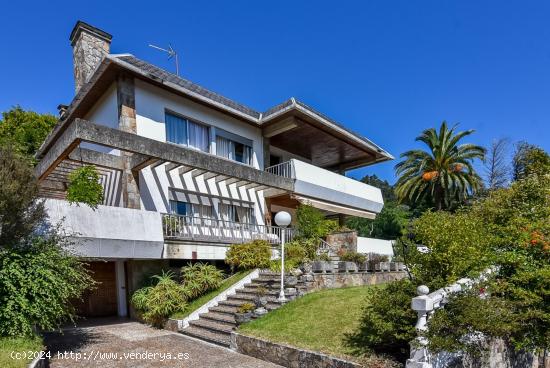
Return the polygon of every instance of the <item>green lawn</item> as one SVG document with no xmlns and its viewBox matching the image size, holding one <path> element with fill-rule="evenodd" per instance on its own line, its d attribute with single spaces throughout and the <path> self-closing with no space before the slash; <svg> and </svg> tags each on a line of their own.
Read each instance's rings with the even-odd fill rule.
<svg viewBox="0 0 550 368">
<path fill-rule="evenodd" d="M 267 339 L 273 341 L 287 344 L 344 358 L 353 359 L 352 349 L 345 344 L 345 335 L 354 332 L 359 325 L 365 298 L 369 286 L 325 290 L 309 294 L 303 297 L 291 302 L 259 319 L 254 320 L 239 327 L 239 332 L 248 335 Z"/>
<path fill-rule="evenodd" d="M 186 317 L 194 311 L 200 307 L 220 293 L 224 291 L 236 283 L 241 280 L 251 272 L 251 270 L 247 270 L 245 271 L 240 271 L 236 273 L 230 277 L 224 280 L 219 288 L 212 291 L 194 300 L 189 302 L 184 312 L 175 313 L 171 318 L 178 319 L 182 319 Z"/>
<path fill-rule="evenodd" d="M 12 352 L 24 353 L 41 351 L 43 347 L 42 339 L 38 337 L 30 338 L 12 338 L 2 337 L 0 340 L 0 367 L 5 368 L 14 368 L 25 367 L 34 359 L 13 359 L 11 356 Z"/>
</svg>

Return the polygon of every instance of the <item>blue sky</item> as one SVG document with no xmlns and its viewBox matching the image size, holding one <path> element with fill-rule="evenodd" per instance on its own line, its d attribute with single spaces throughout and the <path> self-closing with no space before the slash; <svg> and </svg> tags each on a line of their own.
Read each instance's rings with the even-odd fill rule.
<svg viewBox="0 0 550 368">
<path fill-rule="evenodd" d="M 477 129 L 470 142 L 487 145 L 495 138 L 506 137 L 513 141 L 526 140 L 550 151 L 550 2 L 456 1 L 330 1 L 217 1 L 139 2 L 135 1 L 85 2 L 3 2 L 0 9 L 3 16 L 0 25 L 0 111 L 17 104 L 41 112 L 55 112 L 57 104 L 70 102 L 74 92 L 69 34 L 75 22 L 81 19 L 113 34 L 112 53 L 128 52 L 171 70 L 174 66 L 163 54 L 148 47 L 149 42 L 163 46 L 171 42 L 181 55 L 181 73 L 184 77 L 261 111 L 292 96 L 298 98 L 374 141 L 398 157 L 401 152 L 419 146 L 413 138 L 425 128 L 438 125 L 444 119 L 465 129 Z M 393 161 L 354 171 L 353 176 L 373 173 L 394 182 Z"/>
</svg>

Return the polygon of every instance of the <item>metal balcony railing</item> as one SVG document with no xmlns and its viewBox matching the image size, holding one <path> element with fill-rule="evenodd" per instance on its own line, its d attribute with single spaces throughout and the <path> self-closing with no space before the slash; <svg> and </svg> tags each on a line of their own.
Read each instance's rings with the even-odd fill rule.
<svg viewBox="0 0 550 368">
<path fill-rule="evenodd" d="M 295 178 L 295 174 L 293 162 L 291 161 L 287 161 L 282 163 L 265 168 L 266 173 L 267 172 L 275 175 L 293 179 Z"/>
<path fill-rule="evenodd" d="M 274 226 L 263 225 L 235 222 L 210 218 L 177 215 L 173 214 L 162 214 L 162 218 L 163 234 L 166 239 L 183 240 L 214 241 L 228 243 L 244 243 L 256 240 L 263 240 L 267 241 L 271 244 L 280 244 L 281 240 L 282 228 Z M 294 234 L 294 230 L 288 227 L 285 231 L 285 242 L 292 241 Z"/>
</svg>

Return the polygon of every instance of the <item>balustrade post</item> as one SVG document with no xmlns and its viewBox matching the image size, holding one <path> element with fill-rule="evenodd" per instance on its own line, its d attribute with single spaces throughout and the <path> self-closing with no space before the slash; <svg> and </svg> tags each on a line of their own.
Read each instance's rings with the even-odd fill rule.
<svg viewBox="0 0 550 368">
<path fill-rule="evenodd" d="M 421 335 L 427 330 L 427 323 L 428 317 L 433 311 L 434 307 L 433 300 L 428 296 L 429 290 L 427 286 L 422 285 L 417 288 L 418 296 L 412 299 L 411 308 L 418 313 L 418 317 L 417 322 L 415 327 L 419 335 L 411 345 L 410 359 L 407 360 L 406 364 L 406 368 L 432 368 L 431 357 L 427 347 L 428 342 L 426 338 Z"/>
</svg>

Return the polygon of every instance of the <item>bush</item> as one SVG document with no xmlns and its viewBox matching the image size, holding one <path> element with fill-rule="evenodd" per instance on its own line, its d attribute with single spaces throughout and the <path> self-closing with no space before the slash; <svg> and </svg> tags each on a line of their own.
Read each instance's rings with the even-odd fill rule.
<svg viewBox="0 0 550 368">
<path fill-rule="evenodd" d="M 193 299 L 202 295 L 211 290 L 218 288 L 224 280 L 224 273 L 213 265 L 201 263 L 197 263 L 193 264 L 189 264 L 181 269 L 181 275 L 188 299 Z"/>
<path fill-rule="evenodd" d="M 326 253 L 322 253 L 318 255 L 314 258 L 317 261 L 323 261 L 328 262 L 332 261 L 331 257 Z"/>
<path fill-rule="evenodd" d="M 375 266 L 382 262 L 387 262 L 390 258 L 386 255 L 379 254 L 377 253 L 372 253 L 372 252 L 367 255 L 370 270 L 371 269 L 375 269 Z"/>
<path fill-rule="evenodd" d="M 231 245 L 226 254 L 225 261 L 226 263 L 235 268 L 243 269 L 266 268 L 269 266 L 271 257 L 271 248 L 268 242 L 264 240 L 256 240 L 249 243 L 237 244 Z"/>
<path fill-rule="evenodd" d="M 325 237 L 328 234 L 338 228 L 338 224 L 333 220 L 327 220 L 321 211 L 309 205 L 299 205 L 296 211 L 296 227 L 299 238 L 312 239 L 317 239 Z"/>
<path fill-rule="evenodd" d="M 168 317 L 174 313 L 183 311 L 186 305 L 185 288 L 174 280 L 172 272 L 163 272 L 163 275 L 156 275 L 152 277 L 154 285 L 141 288 L 134 292 L 131 299 L 131 303 L 141 315 L 144 321 L 156 327 L 162 328 Z"/>
<path fill-rule="evenodd" d="M 247 302 L 245 302 L 238 307 L 237 312 L 238 313 L 246 313 L 251 312 L 256 308 L 255 304 Z"/>
<path fill-rule="evenodd" d="M 285 260 L 291 260 L 297 264 L 302 264 L 307 257 L 307 251 L 300 241 L 294 241 L 289 243 L 285 244 Z"/>
<path fill-rule="evenodd" d="M 53 233 L 46 237 L 35 237 L 25 246 L 15 249 L 9 248 L 0 250 L 0 336 L 33 336 L 33 331 L 35 327 L 46 330 L 56 329 L 62 323 L 75 320 L 75 310 L 71 302 L 81 297 L 82 293 L 94 284 L 85 267 L 85 264 L 69 254 L 63 247 L 68 245 L 64 239 Z"/>
<path fill-rule="evenodd" d="M 359 330 L 348 338 L 348 343 L 360 353 L 367 354 L 374 352 L 378 354 L 388 354 L 403 362 L 408 356 L 409 352 L 409 344 L 416 336 L 415 324 L 417 319 L 416 313 L 410 308 L 411 298 L 416 296 L 416 288 L 410 280 L 405 279 L 370 288 L 367 298 L 362 320 Z"/>
<path fill-rule="evenodd" d="M 67 200 L 71 203 L 82 203 L 86 204 L 95 210 L 103 201 L 103 188 L 100 182 L 99 174 L 94 166 L 84 166 L 75 170 L 69 174 L 69 184 L 67 190 Z"/>
<path fill-rule="evenodd" d="M 340 257 L 340 261 L 353 262 L 357 264 L 357 265 L 365 263 L 367 259 L 367 257 L 363 254 L 356 252 L 350 251 L 348 251 L 343 253 Z"/>
<path fill-rule="evenodd" d="M 271 260 L 269 264 L 269 269 L 274 272 L 281 272 L 281 260 L 279 259 L 274 259 L 276 260 Z M 284 269 L 285 267 L 285 272 L 289 272 L 299 267 L 299 263 L 298 265 L 294 260 L 286 260 L 285 258 Z"/>
</svg>

